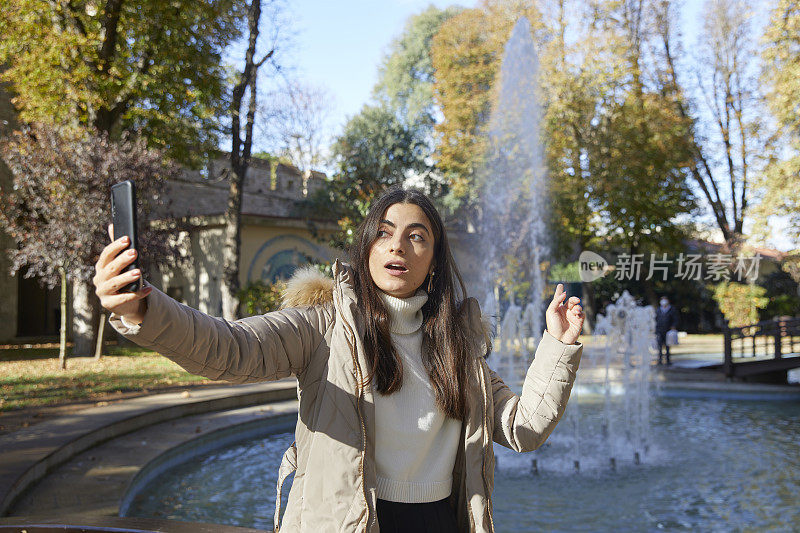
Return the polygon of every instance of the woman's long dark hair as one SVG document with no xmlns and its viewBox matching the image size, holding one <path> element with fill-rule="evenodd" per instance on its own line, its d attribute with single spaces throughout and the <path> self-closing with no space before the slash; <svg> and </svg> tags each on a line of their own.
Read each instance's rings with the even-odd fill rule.
<svg viewBox="0 0 800 533">
<path fill-rule="evenodd" d="M 402 362 L 391 342 L 389 316 L 369 271 L 369 253 L 377 237 L 381 219 L 388 208 L 395 203 L 409 203 L 419 206 L 432 224 L 435 246 L 433 261 L 435 271 L 428 299 L 423 307 L 423 342 L 422 359 L 429 373 L 438 406 L 447 415 L 458 420 L 463 420 L 466 410 L 465 388 L 468 347 L 465 326 L 461 318 L 461 306 L 467 295 L 463 280 L 453 259 L 441 217 L 430 199 L 421 191 L 394 186 L 373 202 L 365 219 L 358 228 L 349 252 L 354 280 L 354 289 L 364 313 L 365 321 L 365 354 L 371 366 L 368 380 L 375 378 L 375 387 L 378 392 L 387 395 L 401 389 L 403 372 Z M 430 275 L 424 279 L 422 286 L 427 290 Z M 460 295 L 456 295 L 456 279 L 460 288 Z"/>
</svg>

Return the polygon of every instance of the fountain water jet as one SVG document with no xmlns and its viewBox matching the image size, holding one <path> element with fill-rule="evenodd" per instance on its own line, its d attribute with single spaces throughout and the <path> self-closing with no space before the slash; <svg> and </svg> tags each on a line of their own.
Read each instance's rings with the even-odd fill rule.
<svg viewBox="0 0 800 533">
<path fill-rule="evenodd" d="M 533 352 L 527 341 L 532 338 L 534 346 L 539 342 L 543 329 L 543 296 L 545 292 L 545 278 L 540 266 L 549 260 L 549 243 L 545 223 L 547 219 L 547 194 L 546 171 L 540 134 L 541 110 L 538 97 L 538 60 L 528 20 L 522 17 L 517 23 L 506 46 L 499 76 L 500 84 L 488 129 L 488 152 L 485 166 L 481 174 L 484 190 L 481 212 L 482 249 L 485 253 L 479 289 L 485 294 L 483 311 L 495 319 L 495 327 L 500 327 L 501 340 L 492 360 L 501 376 L 515 382 L 523 378 Z M 510 258 L 529 264 L 531 288 L 524 310 L 511 300 L 502 320 L 498 319 L 504 308 L 496 285 L 514 266 Z"/>
<path fill-rule="evenodd" d="M 484 192 L 481 207 L 481 231 L 484 256 L 480 289 L 485 295 L 482 308 L 484 313 L 492 317 L 497 336 L 489 363 L 510 387 L 518 392 L 544 329 L 544 310 L 552 295 L 552 290 L 546 290 L 544 266 L 550 262 L 550 245 L 545 223 L 548 219 L 548 187 L 540 130 L 542 112 L 539 103 L 538 59 L 528 20 L 521 18 L 514 27 L 504 50 L 495 102 L 488 128 L 488 152 L 482 173 Z M 607 311 L 607 317 L 598 315 L 593 350 L 585 349 L 580 372 L 564 417 L 545 447 L 533 460 L 498 447 L 498 468 L 529 472 L 551 469 L 580 472 L 598 468 L 617 469 L 626 464 L 638 464 L 646 459 L 649 448 L 649 376 L 654 309 L 639 306 L 626 291 Z M 501 298 L 498 284 L 508 279 L 518 264 L 526 265 L 531 289 L 519 305 L 512 292 Z M 602 409 L 590 408 L 602 399 Z"/>
</svg>

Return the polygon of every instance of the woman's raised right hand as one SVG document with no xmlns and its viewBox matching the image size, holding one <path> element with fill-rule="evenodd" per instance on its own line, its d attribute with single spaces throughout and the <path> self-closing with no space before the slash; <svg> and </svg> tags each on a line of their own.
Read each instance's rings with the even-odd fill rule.
<svg viewBox="0 0 800 533">
<path fill-rule="evenodd" d="M 140 278 L 142 273 L 138 268 L 124 273 L 121 270 L 136 259 L 136 249 L 120 254 L 129 245 L 127 236 L 113 241 L 113 225 L 108 225 L 108 232 L 112 242 L 103 249 L 95 266 L 96 272 L 92 280 L 96 288 L 95 292 L 99 299 L 102 306 L 109 311 L 123 317 L 129 322 L 138 324 L 142 322 L 147 308 L 145 298 L 153 289 L 149 286 L 145 287 L 143 282 L 139 291 L 132 293 L 127 292 L 119 293 L 120 288 Z"/>
</svg>

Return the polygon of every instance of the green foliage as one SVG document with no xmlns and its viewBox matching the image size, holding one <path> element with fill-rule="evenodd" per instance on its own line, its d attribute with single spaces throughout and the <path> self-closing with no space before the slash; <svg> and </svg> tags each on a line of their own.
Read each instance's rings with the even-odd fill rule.
<svg viewBox="0 0 800 533">
<path fill-rule="evenodd" d="M 413 135 L 399 122 L 394 114 L 381 107 L 367 105 L 347 123 L 344 131 L 334 144 L 333 151 L 338 157 L 337 171 L 325 186 L 316 191 L 301 208 L 303 212 L 316 218 L 338 220 L 339 232 L 329 237 L 329 246 L 340 248 L 350 243 L 355 229 L 365 216 L 372 202 L 385 188 L 403 181 L 407 169 L 416 165 L 416 156 L 421 147 L 414 145 Z"/>
<path fill-rule="evenodd" d="M 284 283 L 279 281 L 273 284 L 267 284 L 261 280 L 257 280 L 248 284 L 239 291 L 237 297 L 245 311 L 247 316 L 261 315 L 279 309 L 281 301 L 281 295 L 284 288 Z"/>
<path fill-rule="evenodd" d="M 578 261 L 569 263 L 561 263 L 552 265 L 549 272 L 549 282 L 581 282 L 580 273 L 580 265 Z"/>
<path fill-rule="evenodd" d="M 363 220 L 373 200 L 387 187 L 402 182 L 409 170 L 420 169 L 420 155 L 425 149 L 425 144 L 415 138 L 414 134 L 397 119 L 396 115 L 382 107 L 367 105 L 347 123 L 344 131 L 334 144 L 333 151 L 338 157 L 338 166 L 336 174 L 306 202 L 304 211 L 317 217 L 337 220 L 340 228 L 339 233 L 333 236 L 329 244 L 335 247 L 340 247 L 350 242 L 355 227 Z"/>
<path fill-rule="evenodd" d="M 766 289 L 754 284 L 744 284 L 733 282 L 723 282 L 716 285 L 714 289 L 714 298 L 724 316 L 728 321 L 729 327 L 740 327 L 755 323 L 759 320 L 759 310 L 767 306 L 769 299 L 765 297 Z"/>
<path fill-rule="evenodd" d="M 411 130 L 403 125 L 393 113 L 382 107 L 367 105 L 347 123 L 343 133 L 334 144 L 333 150 L 340 158 L 337 176 L 356 184 L 364 191 L 375 185 L 389 186 L 401 182 L 409 170 L 420 170 L 419 154 L 424 150 L 424 144 L 419 141 Z"/>
<path fill-rule="evenodd" d="M 55 2 L 44 0 L 0 0 L 0 63 L 9 66 L 0 76 L 0 80 L 8 82 L 15 96 L 13 101 L 23 121 L 87 126 L 117 137 L 124 131 L 136 130 L 148 140 L 151 147 L 166 149 L 170 155 L 184 162 L 201 161 L 205 150 L 215 149 L 218 141 L 219 117 L 224 109 L 226 74 L 222 59 L 223 49 L 240 35 L 237 25 L 239 4 L 234 0 L 184 1 L 147 0 L 136 2 L 123 2 L 119 0 Z"/>
<path fill-rule="evenodd" d="M 278 310 L 281 306 L 283 294 L 286 288 L 286 282 L 282 280 L 269 284 L 261 280 L 257 280 L 248 284 L 239 290 L 237 297 L 241 303 L 246 312 L 246 316 L 251 316 L 263 314 L 273 311 Z M 322 273 L 329 277 L 333 278 L 331 261 L 322 263 L 309 263 Z"/>
<path fill-rule="evenodd" d="M 792 279 L 791 275 L 787 272 L 782 270 L 776 270 L 766 276 L 761 284 L 766 290 L 765 296 L 770 300 L 767 306 L 761 310 L 760 315 L 761 319 L 764 320 L 780 316 L 796 316 L 800 315 L 800 296 L 798 293 L 798 283 Z"/>
<path fill-rule="evenodd" d="M 621 105 L 611 104 L 598 121 L 598 126 L 592 131 L 594 138 L 587 148 L 589 176 L 593 198 L 608 227 L 621 229 L 620 242 L 638 249 L 644 245 L 678 245 L 683 234 L 671 221 L 679 215 L 693 213 L 697 207 L 687 179 L 686 167 L 691 157 L 689 122 L 675 113 L 673 106 L 667 106 L 659 95 L 632 91 Z"/>
<path fill-rule="evenodd" d="M 430 53 L 432 39 L 444 22 L 460 12 L 462 8 L 452 7 L 442 10 L 430 5 L 427 9 L 409 19 L 402 34 L 391 43 L 388 55 L 384 57 L 379 73 L 379 80 L 373 91 L 376 99 L 395 112 L 400 121 L 408 125 L 415 125 L 422 137 L 431 135 L 437 110 L 433 95 L 433 87 L 435 75 Z"/>
<path fill-rule="evenodd" d="M 778 136 L 782 142 L 782 149 L 774 151 L 761 183 L 764 201 L 757 208 L 757 228 L 761 234 L 769 232 L 769 215 L 787 215 L 790 221 L 789 232 L 795 242 L 800 244 L 800 174 L 800 85 L 800 5 L 794 0 L 778 0 L 772 11 L 764 36 L 762 80 L 766 89 L 766 100 L 779 126 Z"/>
<path fill-rule="evenodd" d="M 437 149 L 437 164 L 451 186 L 452 195 L 466 204 L 476 203 L 481 185 L 477 183 L 477 173 L 487 149 L 483 129 L 490 115 L 493 95 L 492 90 L 499 67 L 503 47 L 517 17 L 526 14 L 534 26 L 540 18 L 535 8 L 516 8 L 511 14 L 492 9 L 485 1 L 481 7 L 464 11 L 444 23 L 434 39 L 431 51 L 432 61 L 436 71 L 435 96 L 444 118 L 435 128 L 440 139 Z"/>
<path fill-rule="evenodd" d="M 550 174 L 552 218 L 548 223 L 558 257 L 568 257 L 578 242 L 580 248 L 599 243 L 597 235 L 610 235 L 604 245 L 675 247 L 686 234 L 683 227 L 672 222 L 677 215 L 693 213 L 696 204 L 687 181 L 691 158 L 691 121 L 678 113 L 674 93 L 644 78 L 645 44 L 629 37 L 636 30 L 619 3 L 595 5 L 583 15 L 568 15 L 562 3 L 558 17 L 543 17 L 533 2 L 504 3 L 487 1 L 446 21 L 433 41 L 432 56 L 436 70 L 435 95 L 445 119 L 435 127 L 442 138 L 437 148 L 438 166 L 445 173 L 453 195 L 467 205 L 478 202 L 482 193 L 479 169 L 485 162 L 486 143 L 484 130 L 492 110 L 503 47 L 514 24 L 521 15 L 528 17 L 540 57 L 540 78 L 544 116 L 542 132 Z M 652 65 L 656 81 L 664 77 L 663 65 Z M 567 26 L 570 16 L 584 26 L 579 30 Z M 564 35 L 574 33 L 568 43 Z"/>
<path fill-rule="evenodd" d="M 503 268 L 498 274 L 498 278 L 497 282 L 501 289 L 501 299 L 512 299 L 519 305 L 524 306 L 529 302 L 533 275 L 529 270 L 536 267 L 521 259 L 506 253 L 503 258 L 502 264 Z"/>
<path fill-rule="evenodd" d="M 795 0 L 778 0 L 771 12 L 770 20 L 765 30 L 764 39 L 766 45 L 763 49 L 762 56 L 764 61 L 763 80 L 766 84 L 767 91 L 766 96 L 771 109 L 781 125 L 791 130 L 796 138 L 800 138 L 800 111 L 798 107 L 800 100 L 800 6 Z"/>
</svg>

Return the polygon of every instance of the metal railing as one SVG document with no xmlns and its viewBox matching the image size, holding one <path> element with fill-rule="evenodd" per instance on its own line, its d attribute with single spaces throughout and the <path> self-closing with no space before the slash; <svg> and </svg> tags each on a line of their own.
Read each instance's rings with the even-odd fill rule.
<svg viewBox="0 0 800 533">
<path fill-rule="evenodd" d="M 780 359 L 786 355 L 797 355 L 800 347 L 800 317 L 790 317 L 761 321 L 757 323 L 745 326 L 724 329 L 724 373 L 729 377 L 734 375 L 735 359 L 752 359 L 773 360 Z"/>
</svg>

